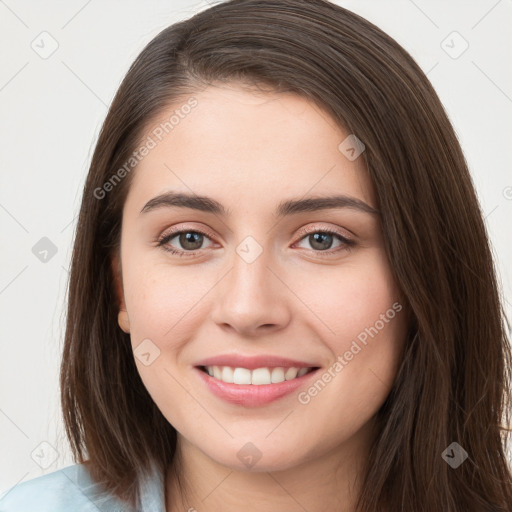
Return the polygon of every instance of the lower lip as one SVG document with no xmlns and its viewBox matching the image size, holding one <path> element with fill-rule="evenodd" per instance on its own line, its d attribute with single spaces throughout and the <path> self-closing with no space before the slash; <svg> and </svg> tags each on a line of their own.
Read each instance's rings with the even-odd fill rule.
<svg viewBox="0 0 512 512">
<path fill-rule="evenodd" d="M 317 373 L 318 368 L 300 377 L 279 383 L 275 383 L 263 385 L 242 385 L 224 382 L 211 376 L 197 367 L 193 368 L 198 372 L 200 377 L 205 383 L 213 394 L 226 401 L 232 404 L 251 407 L 261 406 L 277 400 L 295 391 L 307 381 L 312 376 Z"/>
</svg>

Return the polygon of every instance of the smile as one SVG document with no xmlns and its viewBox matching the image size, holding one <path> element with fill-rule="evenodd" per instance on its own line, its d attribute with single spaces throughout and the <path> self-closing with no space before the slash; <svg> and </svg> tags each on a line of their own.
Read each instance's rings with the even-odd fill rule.
<svg viewBox="0 0 512 512">
<path fill-rule="evenodd" d="M 276 367 L 272 368 L 266 367 L 251 369 L 241 367 L 215 366 L 200 366 L 194 368 L 200 378 L 213 395 L 232 405 L 247 407 L 258 407 L 266 405 L 290 395 L 300 387 L 304 386 L 319 371 L 318 367 L 297 368 L 293 367 Z"/>
<path fill-rule="evenodd" d="M 314 370 L 314 368 L 302 367 L 304 368 L 288 367 L 265 367 L 253 369 L 249 369 L 241 367 L 234 368 L 229 366 L 203 366 L 201 369 L 216 379 L 226 383 L 232 383 L 240 385 L 266 385 L 284 382 L 301 377 Z"/>
</svg>

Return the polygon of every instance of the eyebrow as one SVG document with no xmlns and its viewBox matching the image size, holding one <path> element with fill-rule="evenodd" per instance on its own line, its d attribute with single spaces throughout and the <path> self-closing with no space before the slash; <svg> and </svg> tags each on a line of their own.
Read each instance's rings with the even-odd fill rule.
<svg viewBox="0 0 512 512">
<path fill-rule="evenodd" d="M 361 200 L 347 195 L 330 195 L 332 196 L 301 198 L 302 199 L 292 199 L 281 202 L 276 209 L 276 215 L 278 218 L 306 212 L 311 212 L 328 209 L 345 208 L 354 209 L 372 215 L 380 215 L 379 211 Z M 162 208 L 169 208 L 173 207 L 193 209 L 225 217 L 231 216 L 231 211 L 227 209 L 218 201 L 210 197 L 191 194 L 172 192 L 167 192 L 154 197 L 145 204 L 140 213 L 145 213 Z"/>
</svg>

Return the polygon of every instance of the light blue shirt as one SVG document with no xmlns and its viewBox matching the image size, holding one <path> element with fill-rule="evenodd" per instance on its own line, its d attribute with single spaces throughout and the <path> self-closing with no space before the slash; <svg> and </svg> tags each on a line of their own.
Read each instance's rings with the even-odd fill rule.
<svg viewBox="0 0 512 512">
<path fill-rule="evenodd" d="M 76 464 L 21 483 L 0 494 L 0 512 L 165 512 L 163 475 L 153 467 L 152 473 L 141 482 L 141 497 L 138 505 L 134 510 L 110 494 L 101 491 L 98 484 L 92 480 L 84 464 Z"/>
</svg>

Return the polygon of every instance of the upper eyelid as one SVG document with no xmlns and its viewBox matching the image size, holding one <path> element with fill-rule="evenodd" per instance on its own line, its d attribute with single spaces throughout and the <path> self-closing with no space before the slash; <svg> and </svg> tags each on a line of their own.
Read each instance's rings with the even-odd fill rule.
<svg viewBox="0 0 512 512">
<path fill-rule="evenodd" d="M 352 241 L 355 235 L 351 233 L 350 235 L 346 235 L 340 232 L 341 228 L 325 227 L 319 226 L 315 224 L 310 228 L 301 228 L 298 232 L 298 236 L 302 237 L 312 233 L 319 232 L 329 232 L 337 235 L 345 239 Z M 347 231 L 350 233 L 345 227 L 343 231 Z"/>
<path fill-rule="evenodd" d="M 212 233 L 205 229 L 201 228 L 195 228 L 181 227 L 183 228 L 172 229 L 168 231 L 168 232 L 164 230 L 164 234 L 157 236 L 160 241 L 169 237 L 173 238 L 176 236 L 181 234 L 185 232 L 196 232 L 202 234 L 206 236 L 211 240 L 216 237 Z"/>
</svg>

